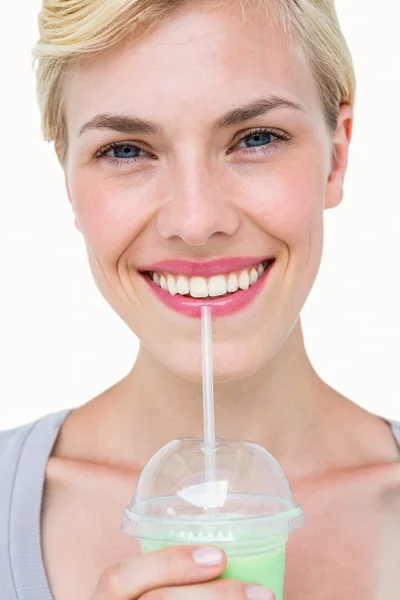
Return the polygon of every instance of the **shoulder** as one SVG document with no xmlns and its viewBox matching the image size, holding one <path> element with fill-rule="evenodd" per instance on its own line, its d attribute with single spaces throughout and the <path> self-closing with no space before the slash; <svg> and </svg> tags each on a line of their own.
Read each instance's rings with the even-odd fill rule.
<svg viewBox="0 0 400 600">
<path fill-rule="evenodd" d="M 4 498 L 4 492 L 7 487 L 7 480 L 12 480 L 20 458 L 24 445 L 32 430 L 35 426 L 37 422 L 33 422 L 12 429 L 0 431 L 0 470 L 2 485 L 2 495 Z"/>
<path fill-rule="evenodd" d="M 40 422 L 48 419 L 49 415 L 47 415 L 41 419 L 10 429 L 0 431 L 0 469 L 4 477 L 4 471 L 8 471 L 17 464 L 20 456 L 25 444 L 33 430 L 37 427 Z"/>
<path fill-rule="evenodd" d="M 0 475 L 2 491 L 0 498 L 0 505 L 7 500 L 7 491 L 11 492 L 16 478 L 17 473 L 23 457 L 29 456 L 29 464 L 32 465 L 45 449 L 46 444 L 55 436 L 62 422 L 69 411 L 63 411 L 49 414 L 33 422 L 28 423 L 12 429 L 0 431 Z"/>
<path fill-rule="evenodd" d="M 29 433 L 29 432 L 36 422 L 32 422 L 11 429 L 5 430 L 0 430 L 0 460 L 5 452 L 9 452 L 11 448 L 13 448 L 25 438 Z"/>
<path fill-rule="evenodd" d="M 13 492 L 15 485 L 21 455 L 26 441 L 35 424 L 31 423 L 13 429 L 0 431 L 0 479 L 1 483 L 0 506 L 0 598 L 6 598 L 10 600 L 16 599 L 14 584 L 12 574 L 9 533 Z"/>
<path fill-rule="evenodd" d="M 40 502 L 40 489 L 42 484 L 43 472 L 48 456 L 61 425 L 69 411 L 64 411 L 47 415 L 35 421 L 12 429 L 0 431 L 0 480 L 1 484 L 0 493 L 0 599 L 16 600 L 17 596 L 15 585 L 15 570 L 22 563 L 15 546 L 25 539 L 26 518 L 36 520 L 36 509 L 35 502 Z M 29 511 L 24 510 L 28 504 Z"/>
</svg>

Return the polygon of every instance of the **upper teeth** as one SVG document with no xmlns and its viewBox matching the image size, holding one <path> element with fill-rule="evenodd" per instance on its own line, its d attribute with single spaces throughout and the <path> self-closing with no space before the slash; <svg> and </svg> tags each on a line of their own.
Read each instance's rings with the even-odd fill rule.
<svg viewBox="0 0 400 600">
<path fill-rule="evenodd" d="M 210 277 L 210 278 L 197 277 L 188 278 L 183 275 L 178 275 L 152 273 L 152 278 L 155 283 L 173 296 L 177 294 L 184 295 L 189 295 L 194 298 L 201 298 L 222 296 L 229 292 L 233 293 L 239 289 L 246 290 L 258 280 L 264 273 L 268 263 L 269 262 L 265 261 L 249 269 L 244 269 L 239 272 L 233 272 L 226 275 L 223 274 Z"/>
</svg>

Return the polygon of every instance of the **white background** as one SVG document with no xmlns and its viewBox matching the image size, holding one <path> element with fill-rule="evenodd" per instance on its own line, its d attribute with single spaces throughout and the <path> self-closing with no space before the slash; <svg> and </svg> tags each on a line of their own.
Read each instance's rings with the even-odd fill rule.
<svg viewBox="0 0 400 600">
<path fill-rule="evenodd" d="M 84 243 L 73 224 L 73 217 L 64 189 L 62 173 L 51 146 L 41 140 L 30 51 L 36 40 L 36 16 L 40 6 L 40 0 L 26 0 L 22 2 L 4 2 L 1 9 L 0 55 L 2 84 L 0 103 L 2 138 L 1 144 L 0 297 L 0 429 L 14 426 L 53 411 L 82 404 L 125 375 L 133 363 L 138 341 L 97 292 L 87 265 Z M 324 256 L 320 273 L 303 313 L 307 348 L 314 366 L 328 383 L 367 409 L 387 417 L 400 420 L 399 343 L 400 338 L 399 233 L 400 224 L 399 161 L 400 129 L 399 107 L 400 63 L 399 8 L 397 0 L 336 0 L 342 26 L 354 58 L 358 81 L 356 117 L 345 196 L 342 206 L 326 213 L 326 236 Z"/>
</svg>

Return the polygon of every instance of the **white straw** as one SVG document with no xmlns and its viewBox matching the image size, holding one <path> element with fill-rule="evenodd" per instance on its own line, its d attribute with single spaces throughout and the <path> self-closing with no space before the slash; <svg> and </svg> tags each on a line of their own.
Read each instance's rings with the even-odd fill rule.
<svg viewBox="0 0 400 600">
<path fill-rule="evenodd" d="M 213 369 L 212 346 L 212 331 L 211 306 L 202 306 L 202 362 L 203 384 L 203 400 L 204 422 L 204 445 L 205 461 L 206 481 L 209 513 L 215 516 L 215 510 L 212 509 L 216 507 L 215 488 L 217 484 L 216 480 L 215 465 L 215 428 L 214 405 Z"/>
<path fill-rule="evenodd" d="M 210 450 L 215 448 L 215 432 L 214 409 L 213 369 L 212 346 L 212 332 L 211 307 L 207 306 L 202 306 L 202 355 L 203 377 L 203 397 L 204 419 L 204 434 L 205 448 Z"/>
</svg>

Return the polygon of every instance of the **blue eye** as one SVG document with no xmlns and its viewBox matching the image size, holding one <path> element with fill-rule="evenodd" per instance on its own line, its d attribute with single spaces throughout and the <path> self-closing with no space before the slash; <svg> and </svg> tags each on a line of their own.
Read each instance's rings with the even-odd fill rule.
<svg viewBox="0 0 400 600">
<path fill-rule="evenodd" d="M 113 147 L 108 150 L 107 155 L 117 159 L 130 158 L 137 158 L 142 150 L 135 146 L 128 144 L 124 144 L 122 145 L 117 145 Z"/>
<path fill-rule="evenodd" d="M 229 153 L 235 150 L 244 150 L 244 154 L 249 154 L 253 155 L 262 154 L 273 151 L 278 145 L 291 140 L 291 137 L 283 131 L 266 128 L 257 128 L 249 131 L 237 139 L 235 144 L 232 148 Z"/>
<path fill-rule="evenodd" d="M 245 136 L 237 147 L 248 148 L 263 146 L 268 144 L 272 142 L 278 136 L 274 136 L 272 133 L 266 132 L 267 133 L 261 132 L 249 134 Z"/>
<path fill-rule="evenodd" d="M 131 162 L 135 162 L 150 156 L 147 152 L 135 144 L 128 142 L 118 142 L 120 143 L 113 142 L 102 148 L 95 155 L 96 159 L 104 158 L 106 160 L 116 165 L 123 165 Z"/>
</svg>

